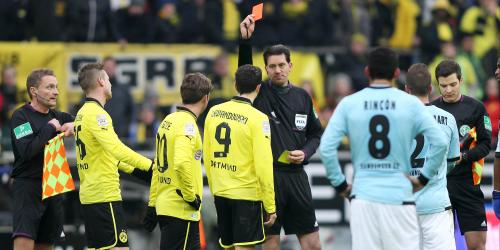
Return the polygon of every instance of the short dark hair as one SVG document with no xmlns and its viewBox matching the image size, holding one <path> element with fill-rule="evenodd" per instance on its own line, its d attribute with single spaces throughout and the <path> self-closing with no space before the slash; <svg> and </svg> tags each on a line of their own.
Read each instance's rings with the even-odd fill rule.
<svg viewBox="0 0 500 250">
<path fill-rule="evenodd" d="M 180 90 L 183 104 L 193 104 L 201 100 L 205 96 L 211 92 L 212 88 L 211 80 L 201 73 L 190 73 L 185 76 L 182 82 Z"/>
<path fill-rule="evenodd" d="M 242 94 L 249 93 L 253 92 L 262 81 L 262 71 L 257 67 L 252 65 L 246 64 L 247 65 L 240 66 L 237 70 L 235 74 L 236 89 L 238 93 Z"/>
<path fill-rule="evenodd" d="M 78 73 L 78 80 L 79 84 L 84 92 L 86 93 L 90 90 L 94 88 L 96 84 L 99 72 L 100 72 L 104 69 L 102 63 L 89 63 L 80 68 L 80 69 Z"/>
<path fill-rule="evenodd" d="M 429 87 L 431 84 L 431 76 L 428 67 L 422 63 L 418 63 L 411 66 L 408 70 L 406 77 L 406 84 L 411 90 L 412 94 L 419 96 L 424 96 L 428 95 Z"/>
<path fill-rule="evenodd" d="M 36 69 L 31 72 L 28 76 L 27 78 L 26 85 L 27 91 L 30 99 L 32 99 L 32 97 L 30 93 L 30 88 L 33 87 L 38 88 L 39 85 L 41 81 L 44 76 L 55 76 L 53 70 L 46 68 L 39 68 L 41 69 Z"/>
<path fill-rule="evenodd" d="M 393 80 L 395 71 L 398 67 L 399 62 L 398 55 L 395 51 L 389 48 L 385 47 L 377 47 L 370 52 L 368 58 L 368 68 L 369 74 L 371 79 L 380 79 Z"/>
<path fill-rule="evenodd" d="M 290 49 L 284 45 L 280 44 L 276 45 L 274 45 L 266 48 L 263 54 L 265 64 L 267 67 L 268 58 L 273 55 L 280 55 L 284 54 L 287 62 L 289 63 L 291 62 L 290 53 Z"/>
<path fill-rule="evenodd" d="M 439 84 L 438 78 L 441 77 L 447 77 L 455 73 L 459 81 L 460 80 L 461 80 L 462 75 L 461 73 L 461 69 L 459 64 L 452 60 L 447 59 L 442 61 L 441 61 L 436 68 L 435 73 L 436 80 Z"/>
</svg>

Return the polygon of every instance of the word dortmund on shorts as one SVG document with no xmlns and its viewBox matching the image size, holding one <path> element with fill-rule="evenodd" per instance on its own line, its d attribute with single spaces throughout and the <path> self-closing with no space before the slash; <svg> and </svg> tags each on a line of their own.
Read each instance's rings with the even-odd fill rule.
<svg viewBox="0 0 500 250">
<path fill-rule="evenodd" d="M 245 124 L 247 123 L 248 119 L 248 117 L 238 114 L 230 112 L 219 110 L 215 110 L 212 114 L 211 118 L 212 117 L 219 117 L 224 119 L 233 120 L 240 123 Z"/>
</svg>

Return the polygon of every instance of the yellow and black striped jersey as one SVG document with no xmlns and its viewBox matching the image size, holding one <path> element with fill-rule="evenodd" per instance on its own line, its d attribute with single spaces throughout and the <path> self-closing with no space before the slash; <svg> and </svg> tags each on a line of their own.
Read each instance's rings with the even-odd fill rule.
<svg viewBox="0 0 500 250">
<path fill-rule="evenodd" d="M 232 199 L 262 201 L 267 212 L 275 213 L 275 196 L 273 178 L 273 160 L 271 148 L 271 135 L 269 121 L 266 115 L 252 107 L 250 100 L 242 97 L 235 97 L 230 101 L 212 107 L 207 116 L 204 129 L 204 163 L 210 188 L 214 195 Z"/>
<path fill-rule="evenodd" d="M 90 204 L 104 202 L 120 201 L 121 197 L 118 168 L 120 164 L 129 165 L 146 171 L 151 167 L 152 161 L 135 152 L 122 143 L 119 139 L 113 128 L 112 119 L 97 100 L 90 98 L 86 98 L 86 102 L 78 112 L 74 123 L 75 127 L 75 136 L 77 159 L 77 166 L 80 179 L 80 202 L 83 204 Z"/>
<path fill-rule="evenodd" d="M 184 107 L 178 107 L 177 111 L 167 116 L 162 122 L 159 127 L 156 139 L 156 155 L 151 184 L 149 206 L 155 206 L 157 215 L 164 215 L 192 221 L 199 221 L 200 217 L 200 212 L 196 210 L 184 201 L 194 201 L 196 196 L 202 197 L 203 186 L 201 162 L 202 152 L 202 140 L 196 122 L 196 116 L 188 109 Z M 179 190 L 183 197 L 178 194 Z"/>
</svg>

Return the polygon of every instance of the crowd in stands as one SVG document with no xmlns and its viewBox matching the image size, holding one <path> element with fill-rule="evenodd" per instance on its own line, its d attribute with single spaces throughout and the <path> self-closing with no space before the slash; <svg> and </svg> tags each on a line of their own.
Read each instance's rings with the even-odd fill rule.
<svg viewBox="0 0 500 250">
<path fill-rule="evenodd" d="M 500 100 L 494 74 L 497 59 L 500 55 L 500 8 L 497 0 L 265 0 L 264 5 L 264 19 L 258 22 L 252 41 L 253 45 L 260 48 L 273 44 L 282 43 L 293 48 L 317 52 L 322 64 L 325 80 L 326 106 L 316 107 L 324 126 L 342 97 L 363 89 L 369 83 L 364 73 L 369 48 L 385 44 L 400 51 L 400 63 L 403 73 L 398 81 L 401 87 L 405 80 L 404 71 L 413 63 L 420 62 L 428 64 L 432 74 L 438 62 L 444 59 L 455 59 L 463 70 L 463 93 L 485 102 L 495 130 L 492 138 L 497 138 Z M 126 47 L 128 43 L 189 43 L 222 45 L 228 52 L 234 52 L 239 40 L 239 22 L 250 12 L 253 5 L 263 1 L 248 0 L 3 0 L 0 3 L 0 41 L 13 41 L 114 42 Z M 139 146 L 152 136 L 155 126 L 173 108 L 169 107 L 158 107 L 154 90 L 145 92 L 147 103 L 133 104 L 128 88 L 113 83 L 113 100 L 109 105 L 110 113 L 122 113 L 120 122 L 125 128 L 116 128 L 122 137 L 131 139 L 131 144 Z M 0 81 L 0 123 L 4 139 L 8 130 L 4 129 L 11 111 L 17 103 L 25 101 L 16 89 L 15 68 L 4 64 Z M 227 54 L 223 53 L 214 60 L 211 78 L 216 89 L 214 97 L 229 97 L 233 90 L 224 89 L 224 82 L 232 82 L 232 73 L 228 71 Z M 117 103 L 131 103 L 135 112 L 123 113 L 123 106 L 113 107 L 115 97 Z M 310 82 L 304 81 L 295 85 L 303 85 L 314 96 Z"/>
</svg>

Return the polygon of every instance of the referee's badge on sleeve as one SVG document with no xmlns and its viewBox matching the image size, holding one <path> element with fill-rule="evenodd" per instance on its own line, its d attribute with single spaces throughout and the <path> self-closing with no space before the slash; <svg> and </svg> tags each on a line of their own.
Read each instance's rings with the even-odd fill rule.
<svg viewBox="0 0 500 250">
<path fill-rule="evenodd" d="M 488 116 L 484 116 L 484 120 L 483 118 L 484 122 L 485 128 L 486 129 L 491 132 L 492 130 L 492 125 L 489 117 Z"/>
<path fill-rule="evenodd" d="M 295 117 L 295 125 L 298 130 L 302 130 L 306 127 L 307 123 L 307 115 L 300 114 L 296 114 Z"/>
<path fill-rule="evenodd" d="M 14 134 L 17 140 L 28 135 L 33 134 L 33 131 L 31 127 L 29 122 L 27 122 L 25 123 L 20 125 L 15 128 L 14 129 Z"/>
</svg>

